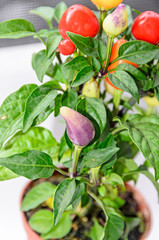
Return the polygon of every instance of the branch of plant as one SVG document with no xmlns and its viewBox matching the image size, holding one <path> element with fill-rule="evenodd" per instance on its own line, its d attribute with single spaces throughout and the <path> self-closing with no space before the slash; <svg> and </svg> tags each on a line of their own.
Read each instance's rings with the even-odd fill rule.
<svg viewBox="0 0 159 240">
<path fill-rule="evenodd" d="M 100 28 L 98 34 L 98 38 L 100 38 L 102 34 L 103 30 L 103 29 L 102 25 L 105 18 L 107 14 L 107 11 L 105 10 L 99 9 L 99 20 Z"/>
</svg>

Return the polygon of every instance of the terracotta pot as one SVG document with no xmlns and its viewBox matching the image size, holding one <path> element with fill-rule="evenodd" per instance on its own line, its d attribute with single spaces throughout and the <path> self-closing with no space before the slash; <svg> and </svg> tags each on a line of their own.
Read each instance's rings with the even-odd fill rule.
<svg viewBox="0 0 159 240">
<path fill-rule="evenodd" d="M 150 210 L 148 206 L 143 197 L 137 189 L 136 191 L 136 188 L 128 183 L 125 184 L 128 191 L 129 189 L 133 194 L 134 199 L 135 199 L 138 204 L 139 209 L 138 210 L 143 214 L 145 221 L 145 227 L 146 225 L 145 231 L 140 238 L 140 240 L 146 240 L 150 231 L 151 225 L 151 215 Z M 23 211 L 22 214 L 22 218 L 24 226 L 25 229 L 27 234 L 28 240 L 42 240 L 37 233 L 34 232 L 31 228 L 28 223 L 25 215 Z M 21 205 L 22 200 L 27 189 L 32 185 L 33 181 L 30 181 L 26 186 L 23 191 L 21 196 L 20 203 Z M 54 174 L 58 174 L 57 172 L 55 173 L 54 171 Z"/>
</svg>

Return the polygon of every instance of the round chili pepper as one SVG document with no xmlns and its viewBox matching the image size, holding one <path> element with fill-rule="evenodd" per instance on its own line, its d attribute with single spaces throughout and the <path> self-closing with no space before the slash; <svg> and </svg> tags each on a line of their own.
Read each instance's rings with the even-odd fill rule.
<svg viewBox="0 0 159 240">
<path fill-rule="evenodd" d="M 127 42 L 124 38 L 124 37 L 121 39 L 116 41 L 113 46 L 112 49 L 110 60 L 110 62 L 117 58 L 118 56 L 118 51 L 120 47 L 120 46 L 126 42 Z M 117 60 L 117 61 L 113 63 L 108 66 L 108 70 L 111 72 L 110 73 L 116 72 L 115 71 L 111 71 L 109 70 L 116 68 L 119 64 L 123 63 L 127 63 L 133 65 L 134 67 L 138 67 L 138 65 L 134 63 L 124 59 L 120 59 L 122 60 Z M 106 81 L 112 86 L 116 89 L 120 90 L 122 90 L 118 88 L 112 84 L 108 77 L 106 77 Z"/>
<path fill-rule="evenodd" d="M 59 24 L 59 31 L 62 36 L 64 39 L 68 39 L 67 33 L 65 32 L 69 31 L 74 33 L 79 34 L 85 37 L 89 37 L 87 36 L 94 37 L 98 33 L 99 27 L 99 23 L 97 18 L 93 12 L 88 8 L 82 5 L 75 4 L 75 5 L 70 6 L 64 13 L 61 18 Z"/>
<path fill-rule="evenodd" d="M 94 4 L 95 5 L 99 8 L 110 9 L 115 7 L 119 5 L 123 0 L 112 0 L 114 1 L 110 0 L 91 0 Z"/>
<path fill-rule="evenodd" d="M 74 44 L 71 40 L 67 39 L 63 40 L 59 43 L 58 48 L 59 52 L 64 55 L 72 55 L 70 54 L 74 53 L 75 49 L 75 45 Z"/>
<path fill-rule="evenodd" d="M 134 37 L 138 40 L 142 40 L 148 42 L 152 44 L 158 44 L 159 42 L 159 14 L 155 12 L 151 11 L 146 11 L 142 13 L 134 20 L 132 27 L 132 33 Z"/>
</svg>

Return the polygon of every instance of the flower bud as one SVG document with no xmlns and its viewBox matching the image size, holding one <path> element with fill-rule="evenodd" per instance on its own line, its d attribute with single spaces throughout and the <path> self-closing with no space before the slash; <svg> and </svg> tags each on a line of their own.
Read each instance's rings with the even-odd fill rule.
<svg viewBox="0 0 159 240">
<path fill-rule="evenodd" d="M 67 107 L 61 107 L 60 112 L 63 117 L 64 117 L 67 127 L 67 132 L 68 136 L 73 143 L 79 146 L 85 146 L 89 144 L 93 139 L 95 135 L 95 130 L 93 125 L 90 120 L 81 114 L 76 111 L 71 109 Z"/>
<path fill-rule="evenodd" d="M 127 27 L 128 25 L 128 17 L 126 8 L 124 4 L 119 4 L 117 8 L 110 14 L 104 19 L 103 24 L 103 28 L 107 35 L 114 38 L 115 37 L 122 33 Z"/>
<path fill-rule="evenodd" d="M 84 96 L 89 97 L 99 98 L 99 86 L 96 80 L 97 79 L 91 78 L 89 81 L 84 84 L 82 91 L 82 95 L 86 95 Z"/>
</svg>

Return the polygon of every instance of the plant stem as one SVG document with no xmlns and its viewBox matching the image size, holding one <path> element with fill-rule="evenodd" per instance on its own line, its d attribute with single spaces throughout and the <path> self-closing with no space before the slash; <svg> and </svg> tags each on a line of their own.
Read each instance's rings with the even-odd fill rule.
<svg viewBox="0 0 159 240">
<path fill-rule="evenodd" d="M 126 129 L 123 127 L 119 127 L 115 129 L 112 131 L 113 136 L 114 135 L 115 135 L 120 132 Z"/>
<path fill-rule="evenodd" d="M 114 93 L 113 102 L 114 106 L 113 104 L 113 115 L 112 113 L 113 117 L 118 113 L 118 108 L 120 104 L 121 97 L 122 93 L 122 91 L 120 90 L 115 89 Z"/>
<path fill-rule="evenodd" d="M 109 36 L 107 36 L 107 40 L 108 38 L 107 42 L 106 57 L 106 59 L 104 67 L 104 72 L 107 70 L 109 63 L 112 49 L 113 43 L 114 38 Z"/>
<path fill-rule="evenodd" d="M 36 35 L 41 42 L 45 45 L 47 44 L 45 42 L 38 34 Z"/>
<path fill-rule="evenodd" d="M 92 168 L 91 170 L 93 183 L 96 185 L 99 185 L 100 184 L 99 177 L 99 171 L 100 167 L 95 167 L 97 168 Z"/>
<path fill-rule="evenodd" d="M 104 205 L 100 199 L 92 192 L 88 189 L 87 190 L 88 194 L 97 202 L 104 212 L 105 213 L 106 221 L 108 218 L 108 216 Z"/>
<path fill-rule="evenodd" d="M 77 166 L 80 154 L 83 148 L 83 146 L 79 146 L 74 144 L 75 147 L 73 157 L 72 168 L 71 175 L 70 173 L 71 178 L 76 177 Z"/>
<path fill-rule="evenodd" d="M 107 14 L 107 11 L 105 10 L 99 9 L 99 22 L 100 26 L 98 36 L 98 38 L 100 38 L 102 34 L 103 30 L 103 29 L 102 25 L 105 18 Z"/>
<path fill-rule="evenodd" d="M 62 62 L 60 54 L 57 50 L 56 52 L 56 56 L 59 62 L 59 64 L 62 64 Z"/>
<path fill-rule="evenodd" d="M 69 174 L 61 169 L 57 167 L 54 165 L 54 167 L 56 170 L 57 171 L 63 175 L 65 176 L 69 176 Z"/>
</svg>

